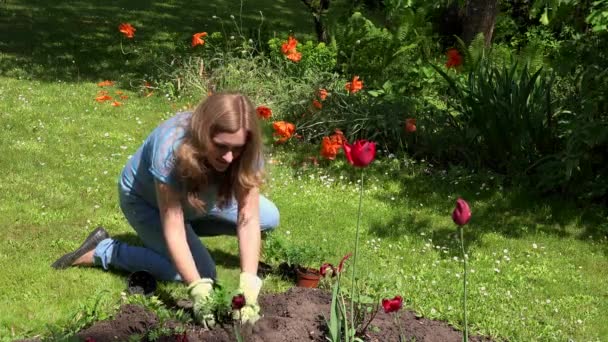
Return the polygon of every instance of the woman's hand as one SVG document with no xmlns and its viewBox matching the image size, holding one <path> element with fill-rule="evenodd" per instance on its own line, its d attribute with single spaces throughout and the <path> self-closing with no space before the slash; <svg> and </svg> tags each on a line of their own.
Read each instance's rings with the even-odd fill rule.
<svg viewBox="0 0 608 342">
<path fill-rule="evenodd" d="M 193 302 L 193 309 L 195 320 L 206 328 L 208 329 L 213 327 L 215 323 L 210 297 L 213 290 L 213 280 L 208 278 L 202 278 L 188 285 L 188 292 Z"/>
<path fill-rule="evenodd" d="M 233 319 L 241 321 L 243 323 L 247 323 L 254 324 L 260 317 L 260 308 L 257 302 L 257 299 L 262 286 L 262 280 L 254 274 L 244 272 L 240 274 L 240 280 L 239 289 L 245 299 L 245 306 L 238 310 L 233 310 Z"/>
</svg>

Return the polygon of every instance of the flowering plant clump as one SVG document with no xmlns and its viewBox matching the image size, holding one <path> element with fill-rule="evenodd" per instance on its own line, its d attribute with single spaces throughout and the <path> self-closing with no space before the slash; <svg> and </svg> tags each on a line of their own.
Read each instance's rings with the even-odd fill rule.
<svg viewBox="0 0 608 342">
<path fill-rule="evenodd" d="M 469 205 L 464 199 L 460 198 L 457 201 L 456 206 L 452 214 L 452 218 L 455 223 L 459 226 L 460 233 L 461 247 L 463 263 L 463 307 L 464 333 L 463 340 L 468 341 L 467 312 L 466 299 L 467 301 L 467 261 L 468 257 L 465 252 L 463 226 L 467 224 L 470 220 L 472 215 Z"/>
</svg>

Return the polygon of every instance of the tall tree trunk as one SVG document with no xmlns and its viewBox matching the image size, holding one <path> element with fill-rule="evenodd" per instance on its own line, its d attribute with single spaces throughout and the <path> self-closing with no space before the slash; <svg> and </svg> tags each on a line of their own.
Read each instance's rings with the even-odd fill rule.
<svg viewBox="0 0 608 342">
<path fill-rule="evenodd" d="M 329 35 L 327 31 L 327 27 L 323 23 L 321 20 L 321 16 L 319 15 L 313 15 L 314 19 L 315 29 L 317 36 L 318 41 L 321 42 L 328 44 L 329 40 Z"/>
<path fill-rule="evenodd" d="M 463 22 L 463 40 L 469 45 L 478 33 L 483 33 L 484 35 L 486 47 L 490 45 L 492 40 L 493 32 L 498 12 L 498 0 L 468 0 L 466 5 L 465 14 Z"/>
<path fill-rule="evenodd" d="M 317 36 L 319 42 L 329 43 L 329 36 L 327 27 L 322 20 L 322 16 L 324 12 L 326 12 L 330 4 L 330 0 L 319 0 L 318 2 L 311 0 L 301 0 L 310 10 L 314 20 L 315 29 Z"/>
</svg>

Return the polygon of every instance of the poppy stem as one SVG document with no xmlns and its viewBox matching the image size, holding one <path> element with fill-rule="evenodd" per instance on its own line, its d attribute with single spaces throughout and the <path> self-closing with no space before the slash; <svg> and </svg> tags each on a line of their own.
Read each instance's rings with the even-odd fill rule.
<svg viewBox="0 0 608 342">
<path fill-rule="evenodd" d="M 463 341 L 468 342 L 467 314 L 467 257 L 465 253 L 464 240 L 464 230 L 463 226 L 460 226 L 460 233 L 461 245 L 463 261 L 463 308 L 464 324 L 464 328 Z"/>
<path fill-rule="evenodd" d="M 364 174 L 364 168 L 361 168 L 360 191 L 358 212 L 356 230 L 356 235 L 354 251 L 353 266 L 352 278 L 351 295 L 351 324 L 353 325 L 353 329 L 355 328 L 354 323 L 354 302 L 356 278 L 355 279 L 356 273 L 356 263 L 358 255 L 359 233 L 360 221 L 361 217 L 362 199 L 363 194 Z"/>
</svg>

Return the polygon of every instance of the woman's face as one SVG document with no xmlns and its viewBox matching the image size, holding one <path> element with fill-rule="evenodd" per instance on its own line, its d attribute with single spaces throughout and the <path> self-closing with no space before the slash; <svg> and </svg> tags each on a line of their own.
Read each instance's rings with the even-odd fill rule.
<svg viewBox="0 0 608 342">
<path fill-rule="evenodd" d="M 240 130 L 234 133 L 219 133 L 212 137 L 212 145 L 209 150 L 207 158 L 208 163 L 218 172 L 222 172 L 226 170 L 234 160 L 238 158 L 244 148 L 246 142 L 247 134 L 245 130 L 242 127 Z"/>
</svg>

